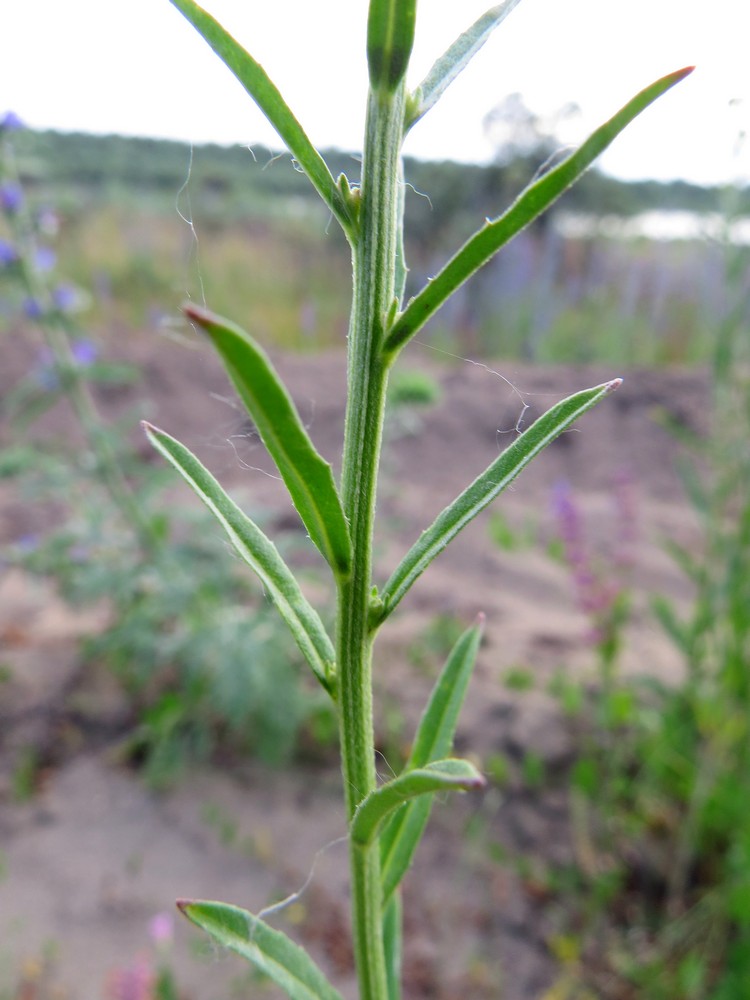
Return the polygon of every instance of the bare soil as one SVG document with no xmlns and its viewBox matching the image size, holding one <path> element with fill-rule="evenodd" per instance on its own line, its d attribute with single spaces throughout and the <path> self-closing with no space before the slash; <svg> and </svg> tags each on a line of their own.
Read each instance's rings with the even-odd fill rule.
<svg viewBox="0 0 750 1000">
<path fill-rule="evenodd" d="M 525 754 L 538 754 L 550 774 L 564 775 L 574 750 L 572 734 L 546 684 L 560 668 L 577 677 L 590 677 L 595 663 L 567 570 L 547 554 L 544 543 L 555 534 L 549 500 L 556 481 L 569 479 L 595 545 L 606 555 L 618 530 L 612 503 L 612 480 L 625 469 L 635 486 L 638 536 L 633 546 L 634 602 L 621 669 L 631 673 L 679 679 L 681 662 L 649 612 L 649 594 L 664 593 L 686 602 L 691 592 L 663 549 L 666 538 L 689 542 L 697 530 L 674 467 L 679 445 L 662 424 L 665 414 L 687 430 L 700 432 L 706 421 L 708 386 L 704 374 L 690 371 L 612 371 L 448 362 L 417 344 L 401 364 L 431 374 L 441 386 L 441 401 L 428 409 L 401 410 L 388 425 L 379 510 L 378 577 L 384 579 L 419 532 L 511 440 L 524 404 L 523 423 L 571 391 L 624 374 L 623 387 L 552 446 L 495 505 L 519 537 L 530 533 L 536 541 L 507 550 L 492 542 L 487 511 L 438 559 L 405 599 L 376 648 L 375 678 L 383 770 L 411 733 L 429 691 L 434 665 L 417 655 L 437 615 L 470 623 L 480 611 L 487 616 L 486 634 L 456 743 L 460 751 L 485 762 L 503 756 L 512 766 L 507 784 L 439 806 L 405 887 L 405 998 L 539 1000 L 554 981 L 557 967 L 549 946 L 559 917 L 556 902 L 524 867 L 499 864 L 488 843 L 547 865 L 572 858 L 564 782 L 534 794 L 517 777 Z M 313 877 L 298 900 L 274 919 L 308 947 L 348 999 L 355 996 L 346 914 L 346 849 L 337 764 L 306 761 L 283 773 L 249 762 L 228 770 L 203 768 L 167 794 L 154 795 L 116 756 L 119 695 L 108 678 L 80 672 L 79 638 L 106 625 L 106 605 L 83 612 L 71 609 L 49 584 L 12 570 L 0 578 L 0 640 L 7 679 L 0 689 L 0 996 L 94 1000 L 115 995 L 112 972 L 154 955 L 146 925 L 178 897 L 222 898 L 255 911 L 303 887 L 314 865 Z M 146 335 L 113 342 L 108 351 L 142 365 L 143 378 L 136 388 L 100 391 L 101 408 L 111 420 L 134 410 L 181 438 L 252 508 L 271 512 L 271 529 L 297 526 L 296 516 L 208 347 L 189 339 L 174 342 Z M 344 353 L 276 359 L 319 450 L 336 464 L 341 448 L 345 379 Z M 199 936 L 178 920 L 172 961 L 184 996 L 204 1000 L 277 995 L 272 988 L 247 978 L 241 960 L 198 947 Z M 54 506 L 30 507 L 0 480 L 0 539 L 6 543 L 44 527 Z M 42 748 L 45 765 L 29 801 L 18 802 L 12 788 L 29 746 Z M 30 362 L 21 341 L 7 349 L 0 385 L 5 391 Z M 39 421 L 33 433 L 69 438 L 75 431 L 62 406 Z M 516 692 L 503 683 L 509 669 L 530 668 L 537 681 L 532 691 Z M 87 726 L 74 712 L 87 691 Z M 217 559 L 227 557 L 217 533 Z"/>
</svg>

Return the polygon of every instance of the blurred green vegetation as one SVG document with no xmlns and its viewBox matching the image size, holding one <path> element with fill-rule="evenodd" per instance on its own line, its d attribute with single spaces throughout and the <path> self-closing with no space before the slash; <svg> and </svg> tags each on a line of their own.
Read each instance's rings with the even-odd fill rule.
<svg viewBox="0 0 750 1000">
<path fill-rule="evenodd" d="M 567 719 L 571 738 L 571 757 L 554 773 L 529 753 L 517 767 L 516 794 L 565 793 L 571 852 L 569 862 L 508 856 L 500 843 L 489 844 L 489 856 L 500 865 L 512 865 L 526 881 L 536 862 L 532 890 L 544 896 L 549 931 L 544 939 L 561 966 L 558 978 L 544 1000 L 732 1000 L 750 995 L 750 799 L 747 793 L 750 750 L 750 453 L 747 443 L 750 420 L 750 296 L 746 251 L 727 242 L 720 248 L 727 294 L 712 312 L 711 422 L 703 436 L 673 427 L 685 449 L 678 466 L 700 533 L 689 545 L 666 541 L 666 547 L 690 586 L 691 599 L 680 606 L 662 594 L 651 595 L 652 621 L 631 619 L 632 559 L 638 532 L 637 509 L 628 476 L 621 475 L 613 495 L 615 516 L 605 558 L 597 561 L 589 547 L 584 517 L 571 488 L 557 489 L 554 504 L 559 536 L 556 548 L 568 570 L 571 595 L 590 626 L 586 638 L 598 668 L 595 684 L 579 680 L 562 666 L 548 687 Z M 682 679 L 661 680 L 655 667 L 642 677 L 626 676 L 619 668 L 630 622 L 643 629 L 655 625 L 657 620 L 678 651 L 685 673 Z M 524 536 L 494 521 L 489 534 L 504 551 L 524 543 Z M 533 671 L 520 667 L 506 673 L 505 684 L 520 691 L 535 684 Z M 499 757 L 491 767 L 510 782 Z M 733 219 L 731 202 L 724 218 L 728 232 Z"/>
<path fill-rule="evenodd" d="M 160 140 L 25 131 L 15 139 L 23 186 L 37 205 L 54 204 L 60 227 L 56 245 L 70 278 L 92 292 L 90 327 L 151 328 L 186 297 L 206 301 L 220 314 L 235 316 L 267 343 L 296 351 L 314 350 L 344 344 L 348 319 L 348 248 L 292 161 L 263 149 L 190 145 Z M 725 296 L 719 246 L 707 240 L 655 240 L 642 236 L 626 238 L 585 226 L 574 236 L 565 219 L 631 219 L 656 210 L 717 215 L 724 192 L 680 182 L 622 182 L 592 170 L 540 221 L 476 276 L 434 319 L 427 334 L 433 344 L 455 353 L 568 363 L 601 361 L 619 364 L 705 363 L 710 357 L 714 312 Z M 474 229 L 479 219 L 498 214 L 537 172 L 539 155 L 529 154 L 489 167 L 406 160 L 409 289 L 417 289 Z M 355 155 L 329 150 L 326 155 L 334 174 L 344 171 L 356 183 L 359 169 Z M 738 191 L 739 212 L 750 212 L 750 191 Z"/>
<path fill-rule="evenodd" d="M 15 567 L 53 583 L 69 605 L 92 608 L 106 604 L 106 623 L 82 638 L 79 653 L 83 679 L 72 684 L 60 707 L 84 734 L 102 726 L 97 703 L 83 689 L 107 668 L 119 682 L 118 708 L 103 728 L 125 758 L 137 764 L 153 787 L 164 787 L 205 760 L 252 754 L 273 765 L 287 761 L 305 739 L 319 751 L 337 735 L 333 707 L 300 676 L 298 651 L 262 593 L 238 562 L 218 559 L 214 522 L 207 510 L 177 505 L 166 494 L 173 475 L 134 444 L 131 415 L 110 424 L 99 410 L 97 392 L 117 393 L 138 383 L 138 366 L 108 362 L 80 318 L 89 300 L 95 298 L 99 313 L 132 301 L 156 300 L 171 293 L 167 268 L 151 267 L 151 257 L 164 263 L 177 244 L 172 230 L 141 206 L 110 202 L 78 214 L 37 196 L 20 183 L 15 141 L 25 134 L 0 122 L 0 330 L 5 342 L 27 341 L 28 369 L 6 379 L 0 404 L 4 432 L 0 444 L 0 486 L 11 489 L 19 504 L 41 511 L 29 532 L 9 521 L 11 537 L 3 548 L 2 568 Z M 19 802 L 31 796 L 53 749 L 32 744 L 14 750 L 12 792 Z M 70 424 L 28 439 L 36 420 L 61 403 L 68 406 Z M 295 545 L 286 531 L 277 542 L 293 562 Z M 65 753 L 66 742 L 56 739 L 54 753 Z M 72 295 L 71 275 L 81 284 Z"/>
</svg>

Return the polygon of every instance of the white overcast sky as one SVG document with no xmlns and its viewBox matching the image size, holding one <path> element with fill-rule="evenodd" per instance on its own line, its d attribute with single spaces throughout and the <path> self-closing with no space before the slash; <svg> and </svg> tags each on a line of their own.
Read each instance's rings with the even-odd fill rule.
<svg viewBox="0 0 750 1000">
<path fill-rule="evenodd" d="M 510 93 L 519 91 L 534 112 L 550 113 L 571 101 L 580 106 L 579 137 L 610 115 L 634 93 L 654 79 L 682 66 L 697 64 L 695 73 L 651 108 L 617 141 L 601 162 L 608 171 L 624 177 L 683 178 L 703 184 L 750 178 L 749 142 L 739 158 L 734 151 L 750 115 L 750 3 L 746 0 L 561 0 L 522 0 L 458 81 L 410 135 L 405 151 L 418 157 L 486 161 L 493 153 L 482 126 L 484 115 Z M 273 132 L 226 69 L 167 0 L 9 0 L 4 11 L 0 41 L 0 113 L 11 108 L 33 127 L 177 138 L 197 142 L 279 145 Z M 367 0 L 206 0 L 205 5 L 267 69 L 315 144 L 355 150 L 361 147 L 366 75 L 363 59 Z M 416 85 L 448 43 L 490 5 L 486 0 L 421 0 L 410 83 Z"/>
</svg>

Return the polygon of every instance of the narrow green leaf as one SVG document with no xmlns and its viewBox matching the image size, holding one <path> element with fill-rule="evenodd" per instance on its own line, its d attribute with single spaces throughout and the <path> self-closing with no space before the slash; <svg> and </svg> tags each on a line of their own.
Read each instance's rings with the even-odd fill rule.
<svg viewBox="0 0 750 1000">
<path fill-rule="evenodd" d="M 220 902 L 179 900 L 176 905 L 190 921 L 210 935 L 219 945 L 235 952 L 250 962 L 282 988 L 292 1000 L 342 1000 L 340 993 L 332 986 L 306 951 L 281 932 L 272 928 L 256 916 L 241 908 Z"/>
<path fill-rule="evenodd" d="M 472 763 L 461 759 L 449 758 L 430 763 L 420 769 L 406 770 L 396 778 L 367 795 L 356 810 L 350 829 L 350 835 L 353 842 L 363 847 L 371 845 L 378 834 L 382 824 L 396 809 L 413 798 L 441 791 L 477 789 L 485 785 L 485 779 Z"/>
<path fill-rule="evenodd" d="M 383 93 L 393 93 L 405 75 L 413 47 L 416 16 L 416 0 L 371 0 L 368 15 L 367 54 L 370 83 L 372 90 Z"/>
<path fill-rule="evenodd" d="M 692 71 L 691 66 L 666 76 L 640 92 L 612 118 L 598 129 L 575 151 L 528 186 L 504 214 L 486 224 L 474 234 L 444 267 L 409 303 L 394 323 L 384 342 L 384 354 L 391 358 L 405 344 L 467 279 L 487 262 L 504 245 L 542 213 L 579 177 L 629 123 L 650 104 Z"/>
<path fill-rule="evenodd" d="M 521 0 L 504 0 L 504 2 L 492 7 L 458 38 L 434 64 L 421 84 L 415 91 L 408 104 L 410 111 L 407 115 L 405 130 L 407 131 L 434 106 L 445 91 L 469 63 L 472 58 L 483 46 L 493 31 L 518 4 Z"/>
<path fill-rule="evenodd" d="M 684 622 L 679 619 L 671 602 L 663 595 L 655 595 L 651 601 L 651 607 L 662 627 L 682 653 L 687 657 L 691 648 L 691 638 L 689 624 Z"/>
<path fill-rule="evenodd" d="M 211 511 L 225 530 L 236 551 L 257 574 L 320 682 L 331 695 L 335 697 L 335 655 L 332 643 L 318 615 L 303 595 L 294 577 L 274 545 L 255 523 L 230 499 L 213 476 L 185 446 L 161 430 L 143 422 L 143 426 L 151 443 L 177 470 Z"/>
<path fill-rule="evenodd" d="M 336 184 L 325 161 L 314 146 L 265 71 L 214 18 L 193 0 L 170 0 L 195 28 L 236 77 L 267 118 L 349 237 L 354 233 L 354 221 L 346 201 Z"/>
<path fill-rule="evenodd" d="M 379 622 L 386 618 L 429 564 L 469 522 L 491 503 L 539 453 L 578 418 L 593 407 L 621 384 L 622 379 L 616 379 L 601 385 L 576 393 L 554 406 L 539 418 L 524 432 L 468 487 L 442 512 L 406 554 L 380 593 Z"/>
<path fill-rule="evenodd" d="M 400 893 L 396 892 L 392 894 L 384 909 L 382 923 L 388 994 L 387 1000 L 401 1000 L 402 933 L 402 906 Z"/>
<path fill-rule="evenodd" d="M 312 539 L 337 575 L 347 576 L 351 562 L 351 545 L 348 528 L 330 465 L 317 452 L 284 385 L 265 352 L 248 334 L 232 323 L 191 304 L 185 307 L 186 315 L 200 325 L 210 337 L 219 354 L 266 447 L 277 466 L 300 516 Z"/>
<path fill-rule="evenodd" d="M 414 800 L 403 806 L 392 818 L 385 828 L 381 837 L 381 889 L 384 902 L 391 898 L 411 865 L 412 861 L 428 823 L 433 803 L 431 797 L 425 797 Z"/>
<path fill-rule="evenodd" d="M 484 623 L 484 615 L 480 614 L 476 623 L 464 631 L 456 642 L 436 683 L 419 723 L 406 768 L 419 768 L 450 753 L 460 712 L 474 667 L 481 640 Z"/>
<path fill-rule="evenodd" d="M 463 633 L 456 642 L 437 681 L 419 724 L 410 757 L 405 768 L 419 768 L 450 753 L 459 716 L 479 648 L 483 624 L 483 615 L 478 622 Z M 399 809 L 388 822 L 381 836 L 381 881 L 384 903 L 393 898 L 393 894 L 409 867 L 428 821 L 433 800 L 426 796 L 411 801 Z"/>
</svg>

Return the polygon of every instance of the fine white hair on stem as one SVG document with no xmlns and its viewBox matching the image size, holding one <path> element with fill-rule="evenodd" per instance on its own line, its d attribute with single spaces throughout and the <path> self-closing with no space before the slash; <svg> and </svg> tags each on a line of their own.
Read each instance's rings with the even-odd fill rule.
<svg viewBox="0 0 750 1000">
<path fill-rule="evenodd" d="M 433 204 L 431 199 L 429 195 L 425 192 L 421 191 L 417 188 L 409 181 L 403 181 L 404 187 L 409 189 L 414 192 L 414 194 L 426 200 L 428 202 L 431 212 L 433 209 Z"/>
<path fill-rule="evenodd" d="M 237 463 L 242 470 L 260 473 L 275 481 L 282 481 L 282 477 L 259 467 L 251 465 L 242 458 L 237 445 L 237 441 L 247 441 L 256 436 L 254 433 L 238 433 L 233 434 L 226 438 L 234 453 Z"/>
<path fill-rule="evenodd" d="M 178 191 L 175 200 L 175 209 L 180 219 L 187 224 L 191 232 L 192 240 L 186 263 L 186 268 L 193 259 L 195 262 L 202 306 L 206 307 L 206 300 L 200 258 L 200 247 L 199 240 L 193 217 L 190 189 L 190 183 L 192 175 L 194 155 L 194 147 L 191 142 L 187 171 L 185 179 Z M 180 209 L 180 200 L 184 195 L 186 214 Z M 186 288 L 186 294 L 189 300 L 191 297 L 189 288 Z"/>
<path fill-rule="evenodd" d="M 330 849 L 343 843 L 347 843 L 349 839 L 348 834 L 333 840 L 326 844 L 317 851 L 313 859 L 309 873 L 303 885 L 299 889 L 277 903 L 264 908 L 257 914 L 258 919 L 264 920 L 269 916 L 277 913 L 298 901 L 307 890 L 313 879 L 316 867 L 320 857 Z"/>
<path fill-rule="evenodd" d="M 381 750 L 375 749 L 375 755 L 381 758 L 384 763 L 391 778 L 396 778 L 397 776 L 396 772 L 390 764 L 385 755 Z M 382 780 L 384 780 L 382 775 L 378 773 L 378 777 Z"/>
</svg>

